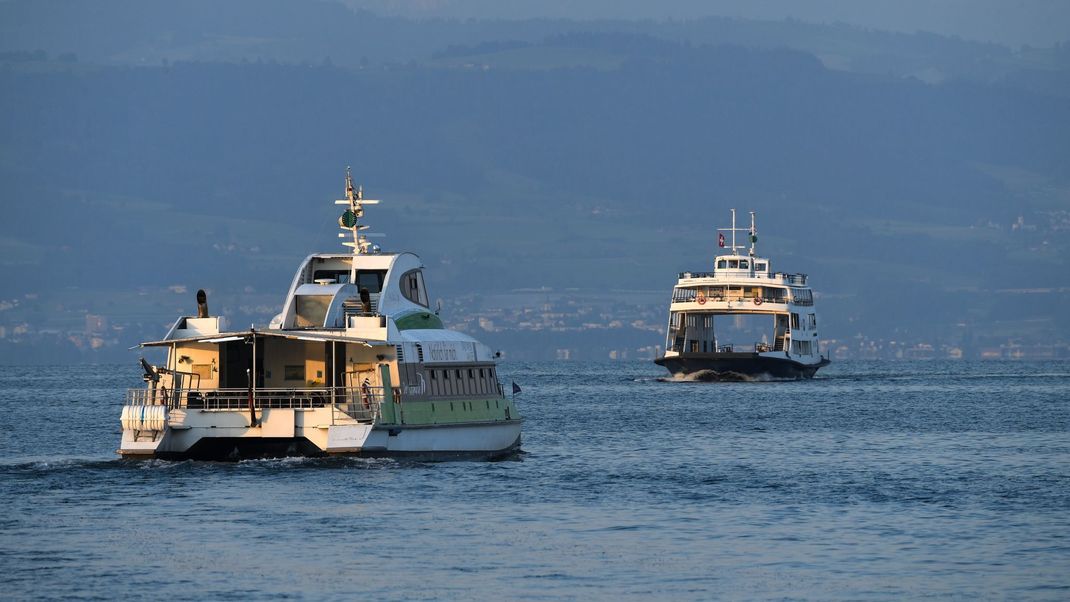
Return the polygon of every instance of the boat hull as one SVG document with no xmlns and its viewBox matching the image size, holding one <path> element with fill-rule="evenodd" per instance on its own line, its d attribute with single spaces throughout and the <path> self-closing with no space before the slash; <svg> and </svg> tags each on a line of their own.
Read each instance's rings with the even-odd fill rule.
<svg viewBox="0 0 1070 602">
<path fill-rule="evenodd" d="M 281 437 L 271 430 L 270 409 L 266 420 L 258 426 L 222 426 L 225 422 L 245 418 L 239 412 L 216 412 L 199 416 L 201 423 L 191 427 L 166 425 L 162 430 L 148 433 L 124 429 L 122 445 L 118 451 L 124 458 L 153 458 L 209 460 L 229 460 L 297 456 L 313 456 L 407 457 L 435 460 L 462 459 L 492 459 L 510 456 L 520 448 L 522 420 L 516 420 L 428 425 L 396 425 L 361 423 L 337 424 L 322 427 L 294 428 L 289 436 Z"/>
<path fill-rule="evenodd" d="M 762 355 L 758 353 L 729 353 L 693 353 L 674 356 L 656 358 L 655 363 L 664 367 L 675 377 L 693 380 L 712 381 L 769 380 L 795 380 L 812 378 L 818 370 L 831 362 L 823 357 L 820 361 L 809 363 L 800 362 L 790 358 Z"/>
</svg>

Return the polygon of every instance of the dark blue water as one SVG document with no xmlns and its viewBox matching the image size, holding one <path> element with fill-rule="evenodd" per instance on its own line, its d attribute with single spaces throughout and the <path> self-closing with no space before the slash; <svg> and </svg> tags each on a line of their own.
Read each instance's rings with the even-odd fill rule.
<svg viewBox="0 0 1070 602">
<path fill-rule="evenodd" d="M 928 596 L 1064 600 L 1070 597 L 1070 363 L 855 363 L 841 362 L 807 382 L 702 384 L 660 382 L 658 367 L 639 363 L 503 364 L 501 374 L 523 385 L 524 454 L 512 461 L 436 463 L 348 459 L 286 459 L 236 463 L 124 462 L 116 459 L 122 391 L 140 383 L 138 366 L 0 368 L 0 593 L 11 598 L 255 599 L 289 597 L 320 599 L 695 598 L 901 599 Z"/>
</svg>

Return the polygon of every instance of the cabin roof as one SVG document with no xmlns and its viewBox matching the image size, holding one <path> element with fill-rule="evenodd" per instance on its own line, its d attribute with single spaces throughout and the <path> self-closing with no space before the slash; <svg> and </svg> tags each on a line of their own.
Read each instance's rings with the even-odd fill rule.
<svg viewBox="0 0 1070 602">
<path fill-rule="evenodd" d="M 142 347 L 155 347 L 186 343 L 220 343 L 241 340 L 250 336 L 271 337 L 318 342 L 341 342 L 362 344 L 369 347 L 377 345 L 394 345 L 380 340 L 372 342 L 367 339 L 345 336 L 345 329 L 325 330 L 252 330 L 225 332 L 213 335 L 143 342 L 137 346 Z"/>
</svg>

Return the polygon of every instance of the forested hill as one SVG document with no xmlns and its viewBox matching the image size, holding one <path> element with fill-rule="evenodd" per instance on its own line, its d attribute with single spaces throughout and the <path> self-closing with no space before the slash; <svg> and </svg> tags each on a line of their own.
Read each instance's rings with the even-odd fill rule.
<svg viewBox="0 0 1070 602">
<path fill-rule="evenodd" d="M 581 52 L 538 51 L 546 39 L 569 34 L 616 33 L 650 36 L 669 41 L 693 44 L 731 44 L 765 49 L 790 48 L 813 54 L 832 69 L 916 78 L 931 82 L 962 80 L 1036 87 L 1070 96 L 1070 40 L 1054 48 L 1008 47 L 921 32 L 909 34 L 888 32 L 847 25 L 714 17 L 681 20 L 439 19 L 412 20 L 378 15 L 364 10 L 351 10 L 339 2 L 312 0 L 94 0 L 10 0 L 0 3 L 0 51 L 42 51 L 91 63 L 149 65 L 180 61 L 242 62 L 260 60 L 294 64 L 328 62 L 349 66 L 430 61 L 451 47 L 488 48 L 496 45 L 530 50 L 477 58 L 502 66 L 547 67 L 587 64 L 601 65 L 619 58 L 615 53 L 589 56 Z"/>
<path fill-rule="evenodd" d="M 349 163 L 372 197 L 388 200 L 368 214 L 375 229 L 389 234 L 383 246 L 419 251 L 431 267 L 431 282 L 440 296 L 539 287 L 592 290 L 668 290 L 676 271 L 708 268 L 717 226 L 725 226 L 729 208 L 758 211 L 762 250 L 773 256 L 775 268 L 812 273 L 825 296 L 830 335 L 868 328 L 929 328 L 963 319 L 995 319 L 1011 309 L 1047 329 L 1067 324 L 1056 310 L 1070 286 L 1070 99 L 1058 93 L 1060 72 L 1053 68 L 1028 85 L 965 76 L 936 83 L 909 76 L 836 68 L 812 52 L 764 44 L 728 44 L 669 39 L 668 28 L 687 29 L 687 24 L 650 24 L 655 36 L 612 25 L 539 22 L 494 23 L 420 22 L 377 17 L 324 3 L 301 12 L 290 2 L 257 3 L 259 14 L 241 21 L 242 2 L 223 2 L 211 29 L 175 13 L 156 25 L 146 3 L 3 3 L 0 22 L 9 29 L 18 9 L 38 38 L 4 36 L 0 91 L 0 175 L 6 219 L 0 222 L 0 297 L 60 293 L 66 287 L 119 292 L 174 285 L 278 292 L 279 299 L 299 258 L 309 251 L 337 249 L 332 204 Z M 57 23 L 50 38 L 36 6 L 85 11 L 82 38 Z M 1001 48 L 943 39 L 939 44 L 1014 61 L 1022 58 Z M 288 62 L 243 46 L 258 35 L 273 53 L 295 45 Z M 351 26 L 388 39 L 378 59 Z M 992 291 L 1049 288 L 1024 304 Z M 126 21 L 107 27 L 102 19 L 118 6 L 131 9 Z M 420 55 L 419 60 L 391 60 L 389 47 Z M 135 48 L 156 49 L 153 60 L 133 60 Z M 170 52 L 177 47 L 200 49 L 188 61 Z M 244 308 L 243 315 L 259 319 L 273 308 Z M 319 33 L 325 46 L 312 57 L 308 44 Z M 302 21 L 313 17 L 329 23 L 320 30 Z M 773 26 L 740 22 L 741 30 Z M 245 49 L 226 56 L 227 44 Z"/>
</svg>

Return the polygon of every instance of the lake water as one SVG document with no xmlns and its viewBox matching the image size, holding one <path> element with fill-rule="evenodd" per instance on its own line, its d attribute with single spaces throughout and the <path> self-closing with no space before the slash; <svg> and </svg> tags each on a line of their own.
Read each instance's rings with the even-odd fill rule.
<svg viewBox="0 0 1070 602">
<path fill-rule="evenodd" d="M 761 383 L 662 383 L 660 369 L 648 363 L 503 363 L 500 375 L 524 387 L 518 401 L 525 418 L 523 454 L 508 461 L 427 463 L 378 459 L 289 459 L 215 463 L 118 460 L 119 414 L 125 388 L 140 386 L 140 370 L 133 362 L 123 366 L 0 367 L 0 593 L 10 598 L 312 599 L 707 599 L 711 598 L 896 599 L 928 596 L 1064 600 L 1070 598 L 1070 363 L 978 362 L 836 362 L 812 381 Z"/>
</svg>

